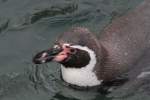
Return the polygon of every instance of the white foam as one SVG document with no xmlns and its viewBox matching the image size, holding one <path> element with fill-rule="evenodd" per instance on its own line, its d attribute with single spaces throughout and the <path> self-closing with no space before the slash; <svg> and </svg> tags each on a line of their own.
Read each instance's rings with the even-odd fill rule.
<svg viewBox="0 0 150 100">
<path fill-rule="evenodd" d="M 88 52 L 91 59 L 88 65 L 84 67 L 80 68 L 67 68 L 62 65 L 61 66 L 62 76 L 65 81 L 71 84 L 77 85 L 80 86 L 95 86 L 101 84 L 102 80 L 98 80 L 94 72 L 93 71 L 94 66 L 95 68 L 96 63 L 97 59 L 96 61 L 96 56 L 93 50 L 92 50 L 85 46 L 84 47 L 79 45 L 74 45 L 70 47 L 76 48 L 87 51 Z M 80 59 L 83 60 L 85 59 Z"/>
<path fill-rule="evenodd" d="M 150 71 L 146 71 L 148 72 L 143 72 L 136 77 L 138 78 L 143 78 L 149 75 L 150 75 Z"/>
</svg>

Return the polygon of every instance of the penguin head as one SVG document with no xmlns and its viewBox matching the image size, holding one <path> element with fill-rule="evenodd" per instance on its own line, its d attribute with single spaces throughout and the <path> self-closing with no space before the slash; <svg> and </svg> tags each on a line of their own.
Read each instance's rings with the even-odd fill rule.
<svg viewBox="0 0 150 100">
<path fill-rule="evenodd" d="M 85 50 L 79 49 L 81 48 L 76 48 L 76 45 L 74 45 L 67 43 L 59 43 L 55 44 L 52 48 L 45 50 L 44 50 L 38 53 L 34 56 L 33 61 L 35 64 L 39 64 L 46 63 L 53 61 L 57 62 L 64 65 L 66 67 L 73 67 L 80 68 L 87 65 L 89 63 L 90 59 L 89 53 Z"/>
<path fill-rule="evenodd" d="M 72 29 L 69 31 L 65 32 L 62 34 L 57 38 L 56 42 L 52 48 L 45 50 L 42 51 L 38 53 L 34 56 L 33 61 L 36 64 L 40 64 L 49 62 L 54 61 L 64 65 L 66 67 L 75 67 L 80 68 L 86 66 L 90 61 L 90 55 L 88 51 L 90 50 L 94 51 L 95 54 L 98 54 L 100 51 L 99 47 L 100 47 L 96 38 L 88 29 L 84 28 L 77 27 L 77 28 Z"/>
</svg>

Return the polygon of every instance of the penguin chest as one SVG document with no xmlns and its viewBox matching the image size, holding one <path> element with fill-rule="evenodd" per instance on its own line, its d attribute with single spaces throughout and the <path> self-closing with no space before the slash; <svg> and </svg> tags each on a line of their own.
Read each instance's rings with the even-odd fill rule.
<svg viewBox="0 0 150 100">
<path fill-rule="evenodd" d="M 102 81 L 103 80 L 98 80 L 97 77 L 93 71 L 85 67 L 86 68 L 78 68 L 80 69 L 74 68 L 67 68 L 63 66 L 61 66 L 62 77 L 64 81 L 66 81 L 68 83 L 79 86 L 93 86 L 100 85 Z"/>
</svg>

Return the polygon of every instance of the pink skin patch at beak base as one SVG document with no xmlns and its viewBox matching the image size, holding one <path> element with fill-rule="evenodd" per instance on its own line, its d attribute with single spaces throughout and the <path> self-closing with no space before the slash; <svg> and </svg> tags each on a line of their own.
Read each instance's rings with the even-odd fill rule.
<svg viewBox="0 0 150 100">
<path fill-rule="evenodd" d="M 70 52 L 70 48 L 66 47 L 67 46 L 63 45 L 63 51 L 59 53 L 59 54 L 55 56 L 53 60 L 57 62 L 60 62 L 64 60 L 68 57 L 68 55 Z"/>
</svg>

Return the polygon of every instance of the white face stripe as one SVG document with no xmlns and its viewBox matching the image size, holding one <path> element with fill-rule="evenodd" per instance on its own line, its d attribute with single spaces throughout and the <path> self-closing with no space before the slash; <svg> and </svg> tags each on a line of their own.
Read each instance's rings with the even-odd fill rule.
<svg viewBox="0 0 150 100">
<path fill-rule="evenodd" d="M 63 46 L 70 46 L 70 44 L 68 43 L 64 43 Z"/>
<path fill-rule="evenodd" d="M 72 84 L 80 86 L 95 86 L 101 84 L 102 80 L 98 80 L 94 72 L 93 71 L 94 68 L 96 64 L 96 55 L 94 51 L 85 46 L 76 45 L 73 45 L 69 47 L 76 48 L 87 51 L 88 52 L 91 59 L 89 63 L 89 64 L 84 67 L 80 68 L 67 68 L 62 65 L 61 67 L 62 75 L 63 79 L 67 82 L 71 84 Z M 83 60 L 85 59 L 80 59 Z"/>
</svg>

